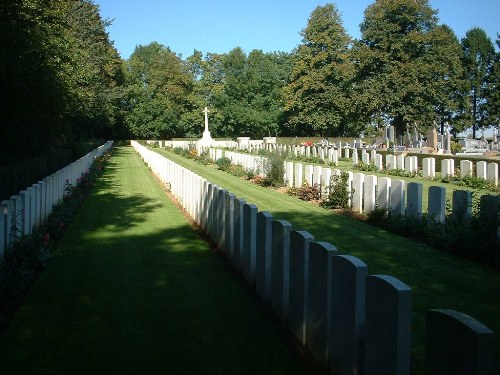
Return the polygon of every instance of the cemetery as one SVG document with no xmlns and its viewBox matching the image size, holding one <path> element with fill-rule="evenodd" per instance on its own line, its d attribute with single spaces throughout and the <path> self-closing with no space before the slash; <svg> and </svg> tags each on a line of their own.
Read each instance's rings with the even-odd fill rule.
<svg viewBox="0 0 500 375">
<path fill-rule="evenodd" d="M 5 0 L 0 7 L 1 73 L 0 104 L 0 374 L 254 374 L 321 375 L 500 374 L 500 95 L 500 41 L 490 4 L 452 3 L 435 10 L 429 0 L 372 0 L 370 4 L 297 2 L 291 6 L 278 2 L 165 2 L 161 1 L 120 3 L 100 0 Z M 482 26 L 467 27 L 478 20 Z"/>
<path fill-rule="evenodd" d="M 395 265 L 384 248 L 414 248 L 411 263 L 423 255 L 417 245 L 385 239 L 362 240 L 374 244 L 379 241 L 378 255 L 369 254 L 353 245 L 345 247 L 345 243 L 360 236 L 355 234 L 358 230 L 372 232 L 362 226 L 340 236 L 332 229 L 328 211 L 320 215 L 316 210 L 303 208 L 308 203 L 286 203 L 292 208 L 287 210 L 272 197 L 266 203 L 260 186 L 237 188 L 233 184 L 248 184 L 245 180 L 225 178 L 223 184 L 210 182 L 221 178 L 220 172 L 196 163 L 188 169 L 180 164 L 189 160 L 169 151 L 145 147 L 133 140 L 131 144 L 153 173 L 178 202 L 197 226 L 208 235 L 211 241 L 263 302 L 323 369 L 335 373 L 347 368 L 357 368 L 367 373 L 406 373 L 425 370 L 436 373 L 454 367 L 467 369 L 467 373 L 489 373 L 494 367 L 495 340 L 492 328 L 496 329 L 496 323 L 488 319 L 486 302 L 460 303 L 461 293 L 448 295 L 450 306 L 432 300 L 422 300 L 420 282 L 411 267 Z M 351 210 L 362 213 L 381 206 L 390 213 L 420 217 L 425 211 L 437 221 L 444 220 L 445 193 L 443 188 L 429 189 L 428 205 L 422 206 L 422 184 L 355 172 L 347 172 L 350 187 L 354 193 L 350 195 Z M 113 143 L 109 142 L 45 180 L 35 198 L 20 199 L 16 196 L 2 202 L 2 241 L 4 254 L 17 238 L 34 230 L 48 217 L 55 202 L 60 201 L 94 160 L 111 147 Z M 322 195 L 329 189 L 329 177 L 341 174 L 338 169 L 288 161 L 283 164 L 283 182 L 294 187 L 300 177 L 312 185 L 320 183 Z M 266 172 L 267 157 L 209 147 L 204 153 L 214 161 L 225 158 L 261 174 Z M 471 212 L 471 193 L 455 191 L 451 215 L 466 222 Z M 498 215 L 498 201 L 491 200 L 499 196 L 483 195 L 482 215 Z M 498 283 L 498 274 L 495 270 L 478 269 L 484 282 Z M 311 154 L 330 155 L 331 161 L 339 161 L 333 151 L 310 150 Z M 489 326 L 473 318 L 485 315 Z M 301 210 L 309 213 L 312 223 L 305 217 L 300 220 Z M 461 342 L 449 332 L 463 332 Z M 209 180 L 196 173 L 201 171 L 209 174 Z M 445 260 L 449 266 L 456 261 L 452 257 Z M 230 192 L 247 191 L 241 196 Z M 475 292 L 475 298 L 482 298 L 481 293 Z M 349 288 L 339 287 L 348 281 Z M 345 232 L 345 222 L 339 229 Z M 369 269 L 383 272 L 373 274 Z M 491 295 L 484 296 L 491 301 Z"/>
<path fill-rule="evenodd" d="M 188 203 L 187 210 L 191 215 L 194 215 L 195 221 L 200 219 L 200 225 L 203 229 L 205 226 L 208 233 L 213 233 L 214 239 L 217 244 L 232 260 L 236 267 L 240 268 L 243 275 L 251 285 L 255 285 L 257 292 L 262 296 L 267 296 L 266 298 L 271 298 L 270 303 L 273 304 L 272 297 L 269 297 L 266 291 L 266 280 L 258 280 L 259 271 L 257 264 L 264 262 L 259 256 L 258 245 L 253 245 L 248 239 L 251 234 L 245 233 L 245 225 L 241 226 L 245 219 L 249 220 L 251 228 L 257 228 L 251 230 L 251 233 L 256 232 L 255 243 L 262 243 L 263 239 L 259 239 L 259 229 L 261 226 L 265 230 L 272 230 L 274 224 L 269 224 L 270 215 L 263 210 L 261 216 L 258 208 L 247 200 L 236 197 L 224 188 L 213 185 L 206 181 L 202 177 L 199 188 L 194 190 L 201 191 L 205 191 L 212 200 L 214 205 L 214 216 L 205 216 L 198 210 L 206 204 L 210 204 L 210 198 L 206 199 L 199 203 L 192 205 Z M 187 172 L 190 177 L 184 177 L 179 180 L 188 181 L 187 185 L 190 186 L 199 178 L 191 172 L 180 166 L 176 166 L 169 159 L 172 159 L 173 153 L 167 153 L 168 159 L 164 158 L 157 154 L 146 149 L 138 144 L 134 144 L 139 153 L 140 152 L 145 161 L 154 173 L 158 173 L 160 180 L 164 181 L 171 188 L 173 193 L 178 196 L 181 203 L 184 202 L 191 202 L 190 195 L 190 191 L 184 186 L 174 187 L 176 178 L 171 179 L 175 174 L 182 175 Z M 292 311 L 279 313 L 284 316 L 284 322 L 288 319 L 296 319 L 303 324 L 291 322 L 287 323 L 300 341 L 306 346 L 315 345 L 307 343 L 307 335 L 304 331 L 303 327 L 305 320 L 304 313 L 292 318 L 287 316 L 287 314 L 292 314 Z M 253 160 L 257 158 L 247 154 L 236 154 L 240 156 L 233 155 L 229 152 L 220 150 L 215 150 L 209 152 L 216 158 L 228 152 L 228 156 L 239 157 L 242 162 L 249 168 L 256 168 L 260 165 L 261 159 Z M 306 236 L 307 240 L 302 237 L 295 238 L 289 242 L 294 244 L 303 242 L 309 244 L 314 243 L 314 238 L 308 232 L 304 232 L 299 229 L 297 233 Z M 323 251 L 330 255 L 322 259 L 336 259 L 335 256 L 337 249 L 328 243 L 321 243 Z M 227 220 L 227 215 L 229 215 L 229 221 L 233 220 L 233 224 L 224 224 L 224 229 L 219 225 L 221 212 L 227 212 L 224 220 Z M 306 255 L 302 255 L 297 262 L 304 266 L 304 256 L 312 256 L 313 253 L 308 246 L 304 245 Z M 295 271 L 300 275 L 300 280 L 309 278 L 304 274 L 309 271 L 303 269 Z M 319 353 L 328 353 L 327 355 L 335 355 L 328 352 L 328 347 L 319 345 Z M 227 245 L 231 240 L 231 231 L 233 231 L 233 239 L 236 243 L 240 242 L 240 249 L 237 244 Z M 416 215 L 420 214 L 416 206 L 413 211 L 406 208 L 411 214 Z M 297 305 L 302 307 L 305 303 L 302 296 Z M 405 205 L 400 203 L 397 209 L 405 211 Z M 319 339 L 312 334 L 309 340 L 314 341 Z M 314 168 L 311 168 L 311 173 L 313 179 L 314 177 Z M 416 188 L 416 194 L 421 193 L 421 189 Z M 414 195 L 410 184 L 410 196 Z M 290 244 L 290 255 L 294 250 Z M 316 280 L 309 279 L 310 282 L 315 284 Z M 399 196 L 405 195 L 400 189 Z M 230 214 L 226 211 L 229 203 Z M 265 259 L 270 255 L 260 255 Z M 467 215 L 467 209 L 461 213 Z M 259 218 L 262 218 L 262 223 L 259 225 Z M 327 249 L 334 251 L 333 253 L 328 253 Z M 292 258 L 290 258 L 290 267 L 292 267 Z M 295 233 L 291 228 L 289 233 Z M 272 248 L 273 241 L 269 240 Z M 155 164 L 160 169 L 156 170 Z M 239 228 L 240 233 L 237 233 L 237 228 Z M 274 254 L 271 254 L 271 259 L 273 259 Z M 293 168 L 287 168 L 287 170 L 293 170 Z M 467 206 L 467 200 L 465 200 L 465 206 Z M 295 328 L 292 327 L 302 327 L 301 329 Z M 280 221 L 279 218 L 273 222 Z M 294 289 L 291 285 L 287 287 Z M 303 307 L 307 311 L 308 307 Z M 305 288 L 302 284 L 301 289 Z M 287 272 L 291 273 L 292 269 Z M 457 211 L 456 215 L 460 215 Z M 267 290 L 270 290 L 268 285 Z M 428 337 L 425 342 L 428 342 Z M 287 306 L 285 309 L 291 307 Z M 281 297 L 280 301 L 284 298 Z M 191 165 L 190 169 L 193 169 Z"/>
</svg>

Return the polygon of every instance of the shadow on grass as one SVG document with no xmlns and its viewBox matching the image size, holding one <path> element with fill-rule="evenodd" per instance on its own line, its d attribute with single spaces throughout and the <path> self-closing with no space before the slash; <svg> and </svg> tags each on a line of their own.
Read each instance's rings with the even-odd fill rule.
<svg viewBox="0 0 500 375">
<path fill-rule="evenodd" d="M 325 213 L 312 210 L 305 215 L 301 212 L 290 211 L 273 213 L 273 218 L 288 220 L 295 230 L 307 230 L 314 236 L 316 241 L 326 241 L 335 246 L 341 244 L 338 249 L 340 253 L 354 255 L 366 263 L 370 274 L 386 274 L 396 277 L 412 288 L 413 310 L 413 353 L 416 369 L 423 369 L 425 318 L 425 311 L 435 308 L 445 308 L 454 309 L 469 315 L 487 325 L 495 332 L 500 332 L 500 322 L 498 318 L 500 311 L 498 303 L 500 296 L 500 272 L 445 253 L 356 220 L 339 214 Z M 497 359 L 500 352 L 500 343 L 497 347 Z"/>
<path fill-rule="evenodd" d="M 154 199 L 141 195 L 123 195 L 120 184 L 107 175 L 119 166 L 111 163 L 110 170 L 96 186 L 96 191 L 84 205 L 61 242 L 56 255 L 33 288 L 24 305 L 0 339 L 0 374 L 36 374 L 40 373 L 63 374 L 192 374 L 304 374 L 303 367 L 275 333 L 215 254 L 166 199 Z"/>
</svg>

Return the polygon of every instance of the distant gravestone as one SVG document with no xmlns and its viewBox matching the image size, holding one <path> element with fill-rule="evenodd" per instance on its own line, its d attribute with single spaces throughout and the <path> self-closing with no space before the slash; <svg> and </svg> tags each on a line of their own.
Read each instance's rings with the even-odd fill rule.
<svg viewBox="0 0 500 375">
<path fill-rule="evenodd" d="M 428 147 L 433 149 L 433 152 L 437 152 L 438 148 L 438 139 L 437 132 L 436 128 L 432 127 L 432 128 L 428 130 L 427 135 L 427 145 Z"/>
</svg>

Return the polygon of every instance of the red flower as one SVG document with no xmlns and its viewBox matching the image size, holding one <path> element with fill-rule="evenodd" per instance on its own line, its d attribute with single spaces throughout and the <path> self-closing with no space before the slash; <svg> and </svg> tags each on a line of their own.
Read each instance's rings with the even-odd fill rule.
<svg viewBox="0 0 500 375">
<path fill-rule="evenodd" d="M 48 242 L 50 239 L 50 234 L 48 233 L 47 232 L 44 236 L 44 242 Z"/>
<path fill-rule="evenodd" d="M 61 229 L 64 227 L 64 223 L 61 222 L 59 225 Z"/>
</svg>

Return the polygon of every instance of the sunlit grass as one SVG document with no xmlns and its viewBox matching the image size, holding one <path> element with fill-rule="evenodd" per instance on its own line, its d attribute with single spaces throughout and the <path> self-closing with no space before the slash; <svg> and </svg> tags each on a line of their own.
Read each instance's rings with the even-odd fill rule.
<svg viewBox="0 0 500 375">
<path fill-rule="evenodd" d="M 156 151 L 193 171 L 211 182 L 223 187 L 249 203 L 256 204 L 260 211 L 270 211 L 275 218 L 288 220 L 297 229 L 309 231 L 317 240 L 329 242 L 338 248 L 341 253 L 357 256 L 367 264 L 371 274 L 386 274 L 394 276 L 409 285 L 413 291 L 413 332 L 414 354 L 417 367 L 421 368 L 424 341 L 425 311 L 434 308 L 446 308 L 458 310 L 475 318 L 488 326 L 496 332 L 500 332 L 500 273 L 469 261 L 456 257 L 342 215 L 337 214 L 311 204 L 260 186 L 217 170 L 213 167 L 207 167 L 173 153 L 154 149 Z M 497 339 L 497 358 L 500 346 L 500 335 L 496 335 Z"/>
</svg>

